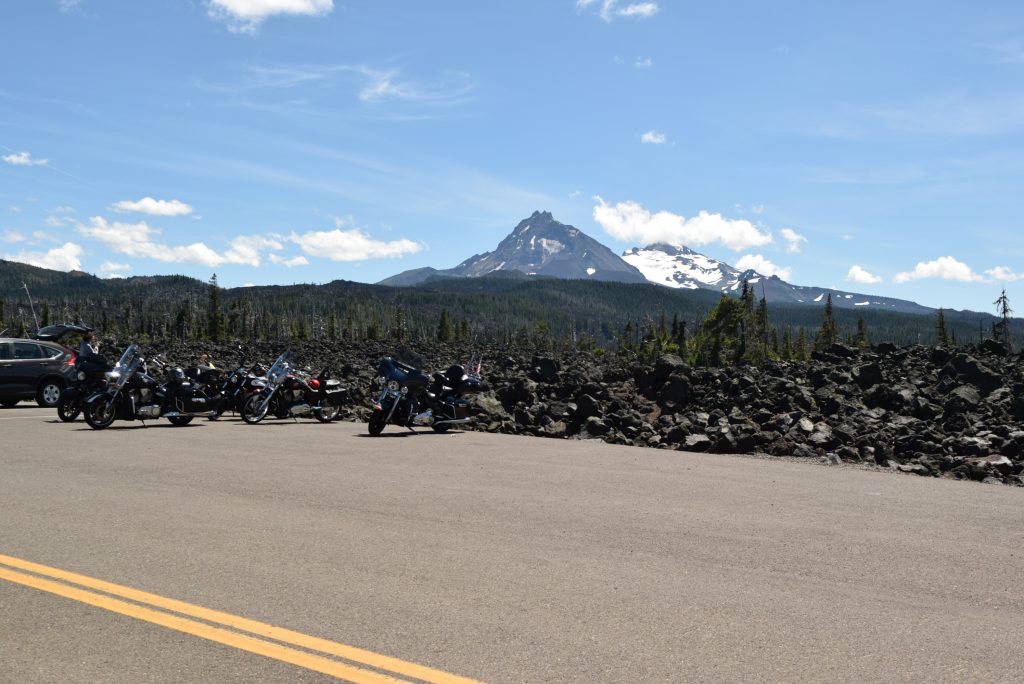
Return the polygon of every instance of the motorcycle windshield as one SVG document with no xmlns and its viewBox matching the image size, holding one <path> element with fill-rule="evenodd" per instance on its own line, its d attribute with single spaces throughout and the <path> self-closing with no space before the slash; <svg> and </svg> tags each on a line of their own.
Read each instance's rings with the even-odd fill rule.
<svg viewBox="0 0 1024 684">
<path fill-rule="evenodd" d="M 136 345 L 132 343 L 124 352 L 115 367 L 115 371 L 126 373 L 137 370 L 142 365 L 142 358 L 141 349 Z"/>
<path fill-rule="evenodd" d="M 268 372 L 266 377 L 275 382 L 281 382 L 286 378 L 290 371 L 294 361 L 294 353 L 289 350 L 280 355 Z"/>
</svg>

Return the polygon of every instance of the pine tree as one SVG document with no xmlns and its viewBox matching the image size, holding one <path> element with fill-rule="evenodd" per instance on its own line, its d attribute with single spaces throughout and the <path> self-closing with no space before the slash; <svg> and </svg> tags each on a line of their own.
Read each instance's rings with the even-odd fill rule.
<svg viewBox="0 0 1024 684">
<path fill-rule="evenodd" d="M 808 357 L 806 332 L 804 328 L 800 326 L 794 348 L 793 356 L 795 360 L 802 361 L 806 361 Z"/>
<path fill-rule="evenodd" d="M 783 336 L 781 354 L 781 358 L 788 361 L 792 359 L 793 355 L 792 330 L 792 326 L 787 326 L 783 332 Z"/>
<path fill-rule="evenodd" d="M 999 315 L 1001 320 L 993 327 L 993 337 L 998 340 L 1002 341 L 1007 350 L 1011 350 L 1010 327 L 1010 317 L 1013 312 L 1009 305 L 1005 287 L 1004 287 L 999 298 L 993 303 L 996 307 L 997 314 Z"/>
<path fill-rule="evenodd" d="M 868 345 L 867 333 L 866 328 L 866 324 L 862 316 L 858 318 L 857 331 L 854 341 L 855 346 L 862 349 L 866 348 Z"/>
<path fill-rule="evenodd" d="M 223 313 L 220 302 L 220 290 L 218 283 L 216 274 L 214 272 L 209 281 L 209 300 L 207 316 L 207 334 L 210 339 L 215 342 L 221 341 L 224 337 L 224 332 L 225 322 Z"/>
<path fill-rule="evenodd" d="M 943 309 L 939 308 L 936 315 L 936 333 L 937 345 L 941 347 L 950 347 L 950 339 L 946 321 Z"/>
<path fill-rule="evenodd" d="M 827 298 L 823 313 L 822 324 L 814 339 L 814 350 L 824 350 L 836 343 L 838 339 L 838 330 L 833 315 L 832 295 L 830 293 Z"/>
<path fill-rule="evenodd" d="M 50 325 L 50 321 L 51 313 L 49 305 L 47 302 L 43 302 L 42 312 L 41 327 L 45 327 Z"/>
<path fill-rule="evenodd" d="M 453 334 L 452 328 L 447 308 L 443 308 L 441 313 L 436 335 L 437 339 L 442 342 L 450 342 L 452 338 Z"/>
<path fill-rule="evenodd" d="M 337 323 L 337 316 L 335 310 L 332 309 L 328 321 L 328 338 L 332 341 L 336 341 L 338 332 Z"/>
</svg>

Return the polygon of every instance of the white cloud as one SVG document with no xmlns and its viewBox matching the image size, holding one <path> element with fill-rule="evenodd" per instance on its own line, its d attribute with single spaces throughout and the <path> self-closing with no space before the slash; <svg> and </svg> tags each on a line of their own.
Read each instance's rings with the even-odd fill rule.
<svg viewBox="0 0 1024 684">
<path fill-rule="evenodd" d="M 137 201 L 123 200 L 116 203 L 112 206 L 113 210 L 122 213 L 135 212 L 158 216 L 177 216 L 190 214 L 194 210 L 191 206 L 178 200 L 158 200 L 147 196 Z"/>
<path fill-rule="evenodd" d="M 75 12 L 79 7 L 81 3 L 81 0 L 59 0 L 58 3 L 59 8 L 62 13 L 68 13 Z"/>
<path fill-rule="evenodd" d="M 288 239 L 300 246 L 305 253 L 311 256 L 328 258 L 333 261 L 358 261 L 374 258 L 394 258 L 419 252 L 424 247 L 420 244 L 406 239 L 401 239 L 388 242 L 376 240 L 355 228 L 342 230 L 343 221 L 337 219 L 335 231 L 312 231 L 300 234 L 292 232 Z"/>
<path fill-rule="evenodd" d="M 751 207 L 751 211 L 755 214 L 759 215 L 764 213 L 766 207 L 762 204 L 758 204 Z"/>
<path fill-rule="evenodd" d="M 594 9 L 602 20 L 610 22 L 616 17 L 649 18 L 658 12 L 659 8 L 657 2 L 637 2 L 622 6 L 618 0 L 577 0 L 576 7 L 578 11 Z"/>
<path fill-rule="evenodd" d="M 984 272 L 997 282 L 1012 282 L 1020 280 L 1024 280 L 1024 273 L 1017 273 L 1011 270 L 1010 268 L 1002 266 L 997 266 Z"/>
<path fill-rule="evenodd" d="M 652 68 L 654 65 L 653 59 L 649 57 L 643 58 L 638 57 L 634 64 L 635 68 L 642 69 Z"/>
<path fill-rule="evenodd" d="M 18 232 L 14 231 L 4 231 L 3 238 L 4 242 L 11 244 L 25 241 L 26 237 L 22 234 Z"/>
<path fill-rule="evenodd" d="M 320 16 L 330 13 L 333 9 L 333 0 L 209 0 L 209 14 L 212 18 L 226 20 L 231 31 L 253 33 L 263 21 L 272 16 L 282 14 Z"/>
<path fill-rule="evenodd" d="M 279 249 L 284 246 L 276 240 L 259 236 L 238 236 L 232 240 L 230 248 L 222 255 L 201 242 L 178 246 L 156 242 L 155 238 L 161 231 L 143 222 L 132 224 L 116 222 L 110 224 L 102 217 L 91 217 L 89 226 L 80 225 L 78 230 L 82 235 L 101 241 L 116 252 L 125 255 L 152 259 L 167 263 L 191 263 L 214 267 L 224 264 L 242 264 L 259 267 L 261 260 L 261 251 L 267 249 Z"/>
<path fill-rule="evenodd" d="M 782 228 L 780 233 L 784 240 L 788 243 L 787 248 L 787 252 L 795 253 L 800 251 L 802 242 L 807 242 L 806 238 L 789 228 Z"/>
<path fill-rule="evenodd" d="M 73 207 L 67 206 L 59 206 L 50 210 L 54 213 L 73 213 L 76 211 Z"/>
<path fill-rule="evenodd" d="M 61 246 L 51 249 L 46 252 L 23 252 L 11 255 L 4 255 L 5 259 L 28 264 L 42 268 L 62 271 L 81 270 L 80 258 L 83 252 L 82 247 L 72 242 L 68 242 Z"/>
<path fill-rule="evenodd" d="M 792 269 L 788 267 L 780 267 L 765 258 L 761 255 L 752 255 L 748 254 L 740 258 L 735 265 L 738 270 L 746 270 L 751 269 L 763 275 L 768 276 L 774 275 L 784 280 L 788 280 L 792 274 Z"/>
<path fill-rule="evenodd" d="M 877 284 L 882 282 L 884 278 L 872 274 L 858 265 L 853 265 L 850 269 L 846 277 L 846 281 L 862 284 Z"/>
<path fill-rule="evenodd" d="M 718 214 L 711 214 L 705 211 L 690 219 L 665 211 L 652 214 L 636 202 L 621 202 L 613 206 L 609 205 L 600 197 L 594 197 L 597 202 L 593 214 L 595 221 L 613 238 L 628 242 L 638 241 L 645 245 L 660 242 L 676 245 L 700 246 L 717 243 L 735 251 L 739 251 L 771 243 L 773 238 L 770 232 L 765 232 L 749 221 L 728 219 Z"/>
<path fill-rule="evenodd" d="M 969 266 L 950 256 L 945 256 L 929 262 L 919 262 L 913 271 L 899 273 L 894 277 L 893 282 L 898 284 L 921 279 L 935 278 L 963 282 L 984 282 L 984 278 L 973 272 Z"/>
<path fill-rule="evenodd" d="M 60 227 L 64 225 L 74 223 L 74 219 L 70 217 L 63 217 L 50 215 L 45 220 L 46 225 L 50 227 Z"/>
<path fill-rule="evenodd" d="M 109 261 L 104 261 L 99 268 L 99 272 L 103 277 L 110 278 L 121 278 L 125 277 L 124 273 L 131 270 L 131 265 L 118 263 Z"/>
<path fill-rule="evenodd" d="M 287 259 L 276 254 L 270 254 L 268 258 L 272 263 L 286 266 L 290 268 L 291 267 L 307 265 L 310 263 L 306 257 L 300 255 L 289 259 Z"/>
<path fill-rule="evenodd" d="M 49 163 L 47 159 L 33 159 L 30 152 L 22 151 L 22 152 L 6 155 L 2 157 L 3 161 L 11 165 L 34 166 L 44 166 Z"/>
<path fill-rule="evenodd" d="M 666 143 L 667 139 L 665 134 L 654 130 L 650 130 L 642 135 L 641 142 L 645 144 L 655 144 L 660 145 Z"/>
</svg>

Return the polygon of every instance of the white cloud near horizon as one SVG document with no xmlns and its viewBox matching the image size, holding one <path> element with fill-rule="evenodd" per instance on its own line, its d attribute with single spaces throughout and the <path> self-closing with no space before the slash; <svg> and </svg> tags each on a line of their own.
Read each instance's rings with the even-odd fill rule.
<svg viewBox="0 0 1024 684">
<path fill-rule="evenodd" d="M 22 151 L 23 152 L 14 153 L 3 156 L 2 160 L 8 164 L 22 166 L 45 166 L 49 164 L 48 159 L 33 159 L 30 152 Z"/>
<path fill-rule="evenodd" d="M 749 254 L 743 256 L 736 262 L 735 267 L 741 271 L 750 269 L 766 276 L 777 276 L 784 280 L 789 280 L 793 270 L 789 267 L 780 267 L 759 254 Z"/>
<path fill-rule="evenodd" d="M 311 262 L 305 257 L 300 255 L 290 258 L 285 258 L 275 254 L 271 254 L 267 256 L 271 263 L 282 265 L 290 268 L 292 267 L 308 265 Z"/>
<path fill-rule="evenodd" d="M 1008 267 L 1002 266 L 997 266 L 984 272 L 993 280 L 997 282 L 1013 282 L 1021 280 L 1024 280 L 1024 273 L 1017 273 Z"/>
<path fill-rule="evenodd" d="M 109 261 L 105 261 L 100 266 L 98 272 L 103 278 L 121 278 L 125 277 L 125 272 L 130 271 L 132 267 L 128 264 L 123 264 Z"/>
<path fill-rule="evenodd" d="M 45 252 L 22 252 L 11 255 L 4 255 L 4 259 L 27 264 L 42 268 L 61 271 L 81 270 L 81 263 L 80 258 L 83 253 L 83 247 L 71 242 L 66 242 L 62 246 L 53 248 Z"/>
<path fill-rule="evenodd" d="M 420 252 L 425 246 L 404 238 L 392 241 L 382 241 L 374 239 L 357 228 L 342 229 L 346 221 L 336 219 L 336 229 L 329 231 L 311 231 L 300 234 L 292 232 L 288 239 L 301 247 L 304 252 L 310 256 L 327 258 L 333 261 L 360 261 L 373 258 L 396 258 Z"/>
<path fill-rule="evenodd" d="M 950 256 L 944 256 L 929 262 L 919 262 L 913 271 L 897 273 L 893 279 L 894 283 L 899 284 L 922 279 L 938 279 L 962 282 L 985 282 L 984 277 L 975 273 L 969 266 Z"/>
<path fill-rule="evenodd" d="M 743 250 L 768 244 L 773 241 L 772 235 L 745 219 L 728 219 L 719 214 L 713 214 L 703 211 L 690 219 L 665 211 L 652 214 L 635 201 L 620 202 L 613 206 L 608 204 L 600 197 L 594 197 L 598 204 L 594 207 L 593 218 L 609 236 L 625 242 L 640 241 L 642 246 L 659 242 L 680 246 L 700 246 L 717 243 L 738 252 Z"/>
<path fill-rule="evenodd" d="M 780 231 L 781 236 L 787 243 L 787 252 L 794 253 L 800 252 L 802 242 L 807 242 L 807 238 L 797 233 L 793 230 L 789 228 L 782 228 Z"/>
<path fill-rule="evenodd" d="M 641 137 L 641 142 L 645 144 L 654 144 L 658 145 L 665 144 L 667 141 L 666 135 L 655 130 L 651 130 L 644 133 Z"/>
<path fill-rule="evenodd" d="M 132 212 L 167 217 L 191 214 L 194 208 L 178 199 L 168 200 L 158 200 L 147 196 L 137 201 L 123 200 L 115 203 L 111 208 L 120 213 L 127 213 Z"/>
<path fill-rule="evenodd" d="M 334 7 L 333 0 L 208 0 L 208 13 L 211 18 L 227 21 L 229 29 L 234 32 L 253 33 L 264 20 L 276 15 L 290 15 L 323 16 L 330 13 Z"/>
<path fill-rule="evenodd" d="M 25 241 L 26 237 L 22 234 L 16 231 L 9 230 L 4 232 L 3 237 L 4 241 L 11 244 Z"/>
<path fill-rule="evenodd" d="M 848 272 L 846 279 L 847 281 L 862 284 L 878 284 L 883 282 L 883 278 L 870 273 L 858 265 L 853 265 Z"/>
<path fill-rule="evenodd" d="M 235 264 L 257 266 L 261 264 L 262 251 L 283 248 L 283 244 L 278 240 L 261 236 L 237 236 L 231 241 L 229 249 L 223 253 L 219 253 L 201 242 L 177 246 L 158 242 L 154 239 L 160 234 L 160 230 L 142 222 L 132 224 L 119 222 L 109 223 L 104 217 L 97 216 L 90 218 L 90 225 L 79 225 L 78 232 L 85 236 L 98 240 L 121 255 L 148 258 L 167 263 L 187 263 L 215 267 L 225 264 Z"/>
<path fill-rule="evenodd" d="M 635 2 L 622 6 L 618 0 L 576 0 L 577 11 L 594 9 L 599 17 L 606 22 L 611 22 L 615 17 L 636 18 L 649 18 L 655 15 L 660 9 L 656 1 Z"/>
</svg>

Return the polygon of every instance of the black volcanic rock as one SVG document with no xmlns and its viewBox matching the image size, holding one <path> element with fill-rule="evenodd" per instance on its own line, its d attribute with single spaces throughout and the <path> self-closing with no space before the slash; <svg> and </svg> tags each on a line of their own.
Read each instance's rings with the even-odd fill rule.
<svg viewBox="0 0 1024 684">
<path fill-rule="evenodd" d="M 513 271 L 532 276 L 544 276 L 562 279 L 575 279 L 638 283 L 647 283 L 643 274 L 606 247 L 573 226 L 560 223 L 548 212 L 537 211 L 519 223 L 507 237 L 502 240 L 494 251 L 472 256 L 454 268 L 442 270 L 423 268 L 404 272 L 381 281 L 381 285 L 410 286 L 435 277 L 480 277 L 498 272 Z"/>
</svg>

